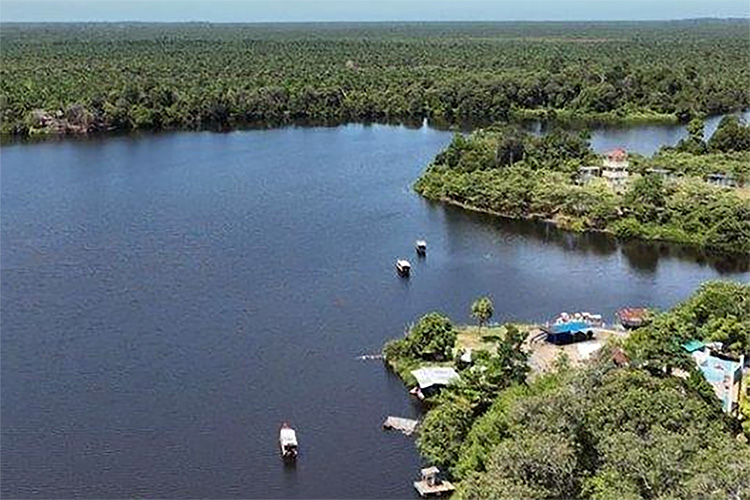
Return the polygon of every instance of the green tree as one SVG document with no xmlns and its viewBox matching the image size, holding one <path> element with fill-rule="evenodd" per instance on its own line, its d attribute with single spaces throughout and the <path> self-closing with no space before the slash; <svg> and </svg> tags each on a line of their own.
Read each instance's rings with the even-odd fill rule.
<svg viewBox="0 0 750 500">
<path fill-rule="evenodd" d="M 493 315 L 494 313 L 494 307 L 490 298 L 486 296 L 481 296 L 472 303 L 471 310 L 471 316 L 478 322 L 478 329 L 481 333 L 481 327 L 487 324 Z"/>
<path fill-rule="evenodd" d="M 409 345 L 412 352 L 417 357 L 428 360 L 442 360 L 450 358 L 456 341 L 456 332 L 453 325 L 448 317 L 437 312 L 433 312 L 422 316 L 419 320 L 412 328 L 408 336 Z"/>
</svg>

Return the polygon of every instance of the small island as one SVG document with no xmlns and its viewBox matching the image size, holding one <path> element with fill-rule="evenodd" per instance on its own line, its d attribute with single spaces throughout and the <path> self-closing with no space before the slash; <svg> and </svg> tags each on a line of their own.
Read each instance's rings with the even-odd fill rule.
<svg viewBox="0 0 750 500">
<path fill-rule="evenodd" d="M 411 387 L 416 383 L 411 371 L 429 367 L 455 370 L 455 377 L 423 400 L 426 413 L 418 429 L 417 447 L 427 463 L 439 467 L 456 488 L 455 499 L 569 498 L 573 499 L 646 498 L 732 498 L 749 488 L 750 468 L 750 400 L 746 391 L 750 380 L 744 361 L 750 350 L 750 286 L 727 282 L 707 282 L 688 300 L 665 312 L 655 313 L 640 328 L 599 339 L 600 347 L 575 361 L 561 350 L 554 362 L 544 368 L 534 365 L 535 327 L 516 325 L 487 326 L 494 310 L 489 298 L 477 299 L 471 310 L 479 325 L 456 327 L 444 314 L 427 313 L 400 339 L 388 342 L 383 350 L 387 364 Z M 471 359 L 463 355 L 471 348 Z"/>
<path fill-rule="evenodd" d="M 457 134 L 449 146 L 437 156 L 415 185 L 416 191 L 426 198 L 505 217 L 550 221 L 561 228 L 577 231 L 602 231 L 624 238 L 637 238 L 676 242 L 719 251 L 750 254 L 750 158 L 750 126 L 732 115 L 723 119 L 715 133 L 707 143 L 703 138 L 703 120 L 695 119 L 689 125 L 689 136 L 673 148 L 664 148 L 650 158 L 615 150 L 602 157 L 592 151 L 585 132 L 578 133 L 557 129 L 539 138 L 516 126 L 500 125 L 478 130 L 467 136 Z"/>
</svg>

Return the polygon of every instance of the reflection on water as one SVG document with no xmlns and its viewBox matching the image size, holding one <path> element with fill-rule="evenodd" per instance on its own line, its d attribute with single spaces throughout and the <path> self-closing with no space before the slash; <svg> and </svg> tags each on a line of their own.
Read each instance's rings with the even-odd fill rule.
<svg viewBox="0 0 750 500">
<path fill-rule="evenodd" d="M 492 227 L 500 233 L 534 239 L 545 244 L 554 245 L 566 251 L 595 256 L 606 256 L 620 252 L 634 270 L 648 272 L 656 271 L 660 259 L 670 258 L 700 265 L 707 265 L 723 275 L 750 272 L 750 257 L 742 254 L 730 254 L 703 250 L 694 246 L 658 241 L 633 240 L 621 241 L 609 234 L 596 232 L 577 233 L 561 229 L 549 222 L 539 221 L 515 220 L 484 213 L 467 211 L 459 207 L 449 205 L 444 207 L 447 219 L 453 224 L 464 224 L 468 221 Z M 428 202 L 435 207 L 443 207 L 439 202 Z"/>
</svg>

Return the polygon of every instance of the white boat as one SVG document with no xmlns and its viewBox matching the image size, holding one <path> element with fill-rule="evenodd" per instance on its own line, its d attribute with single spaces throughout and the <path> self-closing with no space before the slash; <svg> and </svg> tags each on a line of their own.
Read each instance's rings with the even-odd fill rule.
<svg viewBox="0 0 750 500">
<path fill-rule="evenodd" d="M 411 267 L 410 263 L 406 260 L 404 260 L 400 259 L 396 261 L 396 268 L 399 274 L 406 276 L 410 274 L 410 271 Z"/>
<path fill-rule="evenodd" d="M 415 244 L 416 250 L 419 255 L 424 255 L 426 254 L 427 244 L 425 240 L 417 240 Z"/>
<path fill-rule="evenodd" d="M 279 439 L 281 456 L 285 460 L 296 460 L 298 453 L 298 444 L 295 431 L 287 423 L 283 423 L 280 432 Z"/>
</svg>

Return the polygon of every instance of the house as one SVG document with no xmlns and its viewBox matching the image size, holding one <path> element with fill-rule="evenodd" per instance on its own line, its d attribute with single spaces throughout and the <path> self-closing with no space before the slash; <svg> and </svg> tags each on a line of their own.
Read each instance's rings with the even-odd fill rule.
<svg viewBox="0 0 750 500">
<path fill-rule="evenodd" d="M 618 190 L 622 189 L 626 186 L 629 176 L 629 164 L 627 152 L 621 147 L 606 154 L 602 165 L 601 175 L 613 189 Z"/>
<path fill-rule="evenodd" d="M 437 393 L 444 387 L 460 378 L 459 374 L 452 367 L 426 367 L 411 371 L 411 373 L 417 381 L 418 386 L 411 391 L 421 399 L 423 399 Z"/>
<path fill-rule="evenodd" d="M 653 175 L 657 176 L 666 181 L 673 180 L 675 176 L 673 172 L 667 169 L 659 168 L 650 168 L 647 170 L 647 174 Z"/>
<path fill-rule="evenodd" d="M 601 168 L 597 166 L 585 166 L 578 169 L 578 177 L 577 179 L 579 184 L 586 184 L 592 180 L 601 176 Z"/>
<path fill-rule="evenodd" d="M 734 177 L 728 174 L 720 173 L 713 173 L 706 176 L 706 182 L 710 184 L 715 186 L 728 188 L 737 187 L 738 184 L 734 178 Z"/>
<path fill-rule="evenodd" d="M 682 345 L 684 349 L 692 356 L 704 377 L 713 388 L 722 405 L 724 413 L 732 413 L 736 410 L 739 400 L 743 365 L 744 367 L 744 355 L 738 360 L 733 360 L 712 351 L 709 345 L 697 340 L 692 340 Z"/>
</svg>

